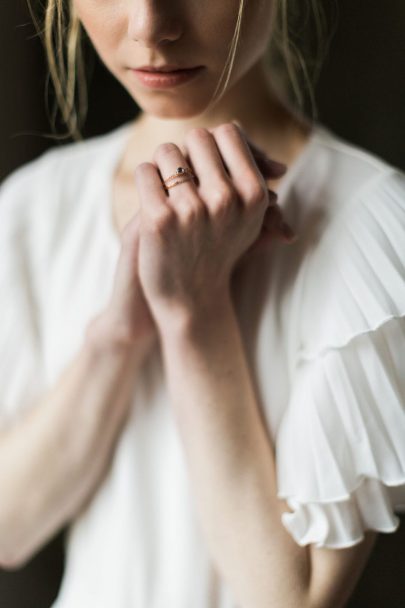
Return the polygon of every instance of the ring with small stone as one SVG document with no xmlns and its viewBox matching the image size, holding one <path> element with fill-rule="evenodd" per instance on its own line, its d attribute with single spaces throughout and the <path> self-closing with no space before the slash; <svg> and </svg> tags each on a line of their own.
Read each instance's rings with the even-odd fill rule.
<svg viewBox="0 0 405 608">
<path fill-rule="evenodd" d="M 186 167 L 177 167 L 176 172 L 164 180 L 164 185 L 166 190 L 167 190 L 179 184 L 196 178 L 195 174 L 193 172 L 190 168 Z M 175 178 L 175 181 L 169 185 L 166 184 Z"/>
</svg>

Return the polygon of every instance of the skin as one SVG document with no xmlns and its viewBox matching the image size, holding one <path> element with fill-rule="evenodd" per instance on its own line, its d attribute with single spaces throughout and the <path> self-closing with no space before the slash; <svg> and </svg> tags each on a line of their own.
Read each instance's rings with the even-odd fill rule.
<svg viewBox="0 0 405 608">
<path fill-rule="evenodd" d="M 273 27 L 274 11 L 271 1 L 246 2 L 239 49 L 226 93 L 214 107 L 208 108 L 224 66 L 235 23 L 238 4 L 236 0 L 204 2 L 170 2 L 99 0 L 74 0 L 74 7 L 99 56 L 108 69 L 123 86 L 141 109 L 141 114 L 134 120 L 132 133 L 118 167 L 116 177 L 113 215 L 119 233 L 139 207 L 133 176 L 134 167 L 145 160 L 152 160 L 155 149 L 163 142 L 173 142 L 183 150 L 185 134 L 194 127 L 210 128 L 232 119 L 239 120 L 249 137 L 271 157 L 289 165 L 307 142 L 311 126 L 305 117 L 296 113 L 275 91 L 263 63 L 263 56 Z M 147 89 L 140 84 L 129 69 L 151 64 L 159 64 L 174 63 L 184 66 L 205 65 L 205 70 L 198 78 L 177 88 L 162 90 Z M 276 178 L 269 185 L 276 190 Z M 249 105 L 244 101 L 249 90 Z"/>
<path fill-rule="evenodd" d="M 234 119 L 243 125 L 245 133 L 261 152 L 286 164 L 293 162 L 307 142 L 311 127 L 305 117 L 299 116 L 281 100 L 272 87 L 263 65 L 263 57 L 271 32 L 275 15 L 271 2 L 260 2 L 259 8 L 247 3 L 240 41 L 240 52 L 235 62 L 228 89 L 213 109 L 206 110 L 213 95 L 225 63 L 235 23 L 238 5 L 235 0 L 218 3 L 211 1 L 210 10 L 202 3 L 162 3 L 158 6 L 152 1 L 137 2 L 104 0 L 73 0 L 74 9 L 102 61 L 133 98 L 141 109 L 141 113 L 133 122 L 131 133 L 116 170 L 113 188 L 112 215 L 117 231 L 122 237 L 135 226 L 135 235 L 126 240 L 126 250 L 121 257 L 111 313 L 129 340 L 140 332 L 155 331 L 138 279 L 137 266 L 138 244 L 136 225 L 138 221 L 139 198 L 134 179 L 134 168 L 146 160 L 154 163 L 154 155 L 158 146 L 166 142 L 176 143 L 191 164 L 185 144 L 186 134 L 194 128 L 202 127 L 210 130 L 223 121 Z M 147 89 L 138 83 L 129 68 L 152 64 L 173 63 L 186 64 L 182 57 L 188 57 L 187 65 L 205 65 L 206 69 L 201 77 L 177 88 L 162 90 Z M 276 205 L 265 217 L 269 235 L 275 235 L 281 223 L 281 214 Z M 268 187 L 275 191 L 283 172 L 278 169 L 263 171 Z M 243 102 L 246 89 L 251 92 L 249 107 Z M 137 314 L 128 315 L 127 310 L 136 310 Z M 228 39 L 221 35 L 227 31 Z"/>
<path fill-rule="evenodd" d="M 176 1 L 171 3 L 147 1 L 76 0 L 75 4 L 79 18 L 87 31 L 100 57 L 111 72 L 123 85 L 147 114 L 160 119 L 174 119 L 179 123 L 203 113 L 211 98 L 224 65 L 234 28 L 238 3 L 234 0 L 228 0 L 218 3 Z M 273 10 L 270 2 L 248 2 L 246 16 L 248 27 L 244 30 L 239 62 L 231 81 L 231 87 L 248 73 L 264 52 L 272 24 Z M 174 63 L 182 65 L 204 65 L 208 68 L 198 82 L 168 92 L 144 90 L 133 78 L 127 67 L 136 67 L 151 63 Z M 226 111 L 229 101 L 222 105 L 222 112 Z M 215 118 L 221 117 L 219 107 Z"/>
<path fill-rule="evenodd" d="M 143 109 L 118 167 L 114 200 L 117 225 L 122 237 L 122 249 L 108 312 L 108 332 L 135 347 L 140 334 L 157 332 L 162 350 L 172 411 L 182 439 L 200 521 L 213 560 L 241 608 L 278 606 L 343 607 L 361 573 L 376 535 L 367 531 L 364 542 L 347 549 L 333 550 L 298 546 L 281 524 L 281 513 L 290 509 L 277 495 L 274 449 L 263 422 L 232 301 L 231 280 L 242 260 L 253 260 L 257 240 L 262 238 L 264 224 L 272 238 L 280 238 L 280 211 L 271 192 L 285 171 L 264 167 L 252 143 L 286 164 L 294 160 L 307 140 L 309 129 L 305 120 L 296 116 L 267 84 L 260 62 L 271 32 L 274 15 L 272 2 L 247 2 L 241 48 L 227 93 L 213 109 L 205 111 L 220 75 L 236 17 L 237 2 L 155 2 L 151 0 L 76 0 L 75 8 L 102 60 Z M 127 69 L 145 64 L 182 61 L 187 56 L 188 64 L 208 66 L 202 77 L 178 88 L 162 90 L 142 89 Z M 165 193 L 161 180 L 180 165 L 193 167 L 197 180 L 186 181 Z M 229 121 L 237 118 L 244 130 Z M 249 108 L 243 101 L 249 89 Z"/>
</svg>

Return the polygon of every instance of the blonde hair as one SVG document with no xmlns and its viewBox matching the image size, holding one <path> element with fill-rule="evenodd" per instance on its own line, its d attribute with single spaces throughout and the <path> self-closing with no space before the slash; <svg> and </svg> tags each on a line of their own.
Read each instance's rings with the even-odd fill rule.
<svg viewBox="0 0 405 608">
<path fill-rule="evenodd" d="M 282 91 L 303 110 L 305 101 L 304 90 L 308 92 L 312 117 L 317 118 L 317 109 L 314 96 L 314 87 L 318 79 L 322 63 L 333 35 L 337 20 L 328 24 L 326 16 L 317 0 L 276 0 L 276 21 L 266 54 L 266 59 L 272 71 L 272 79 Z M 49 70 L 49 76 L 52 81 L 55 93 L 55 102 L 51 119 L 54 131 L 56 114 L 58 107 L 68 132 L 62 137 L 71 137 L 75 140 L 83 139 L 80 130 L 85 121 L 87 110 L 87 83 L 82 41 L 83 29 L 75 12 L 72 0 L 47 0 L 45 10 L 42 15 L 37 15 L 32 6 L 32 0 L 27 0 L 36 29 L 44 43 Z M 244 8 L 247 0 L 239 0 L 239 7 L 235 29 L 227 60 L 212 99 L 211 104 L 221 97 L 226 89 L 231 75 L 239 40 Z M 337 3 L 329 5 L 337 11 Z M 297 27 L 301 24 L 301 32 Z"/>
</svg>

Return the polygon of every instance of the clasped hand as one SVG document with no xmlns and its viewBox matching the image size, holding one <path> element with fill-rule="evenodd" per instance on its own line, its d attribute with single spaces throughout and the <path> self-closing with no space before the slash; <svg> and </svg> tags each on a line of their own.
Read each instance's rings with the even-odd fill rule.
<svg viewBox="0 0 405 608">
<path fill-rule="evenodd" d="M 111 305 L 114 318 L 128 341 L 135 341 L 152 330 L 154 323 L 161 329 L 175 320 L 205 313 L 211 308 L 214 314 L 216 302 L 229 295 L 231 276 L 239 260 L 274 236 L 290 242 L 293 238 L 283 221 L 276 194 L 267 188 L 266 179 L 277 178 L 285 173 L 286 167 L 269 159 L 247 139 L 242 130 L 234 123 L 224 123 L 213 129 L 193 128 L 186 136 L 184 153 L 173 143 L 162 143 L 156 150 L 152 162 L 143 162 L 136 167 L 135 180 L 140 202 L 140 210 L 126 226 L 122 235 L 122 248 Z M 177 167 L 191 167 L 197 179 L 186 181 L 166 191 L 161 181 L 176 172 Z"/>
</svg>

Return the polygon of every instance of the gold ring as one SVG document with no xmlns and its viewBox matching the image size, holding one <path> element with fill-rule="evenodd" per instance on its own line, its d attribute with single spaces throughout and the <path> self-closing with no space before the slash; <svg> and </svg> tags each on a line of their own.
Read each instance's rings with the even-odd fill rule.
<svg viewBox="0 0 405 608">
<path fill-rule="evenodd" d="M 178 167 L 175 173 L 171 175 L 167 178 L 163 182 L 166 189 L 170 189 L 176 185 L 195 178 L 196 177 L 193 172 L 189 167 Z M 169 185 L 166 184 L 169 182 L 174 179 L 177 181 Z"/>
<path fill-rule="evenodd" d="M 167 190 L 179 184 L 183 183 L 187 181 L 189 181 L 194 178 L 192 178 L 191 176 L 180 180 L 178 180 L 174 182 L 169 185 L 166 185 L 164 186 L 166 190 Z"/>
</svg>

